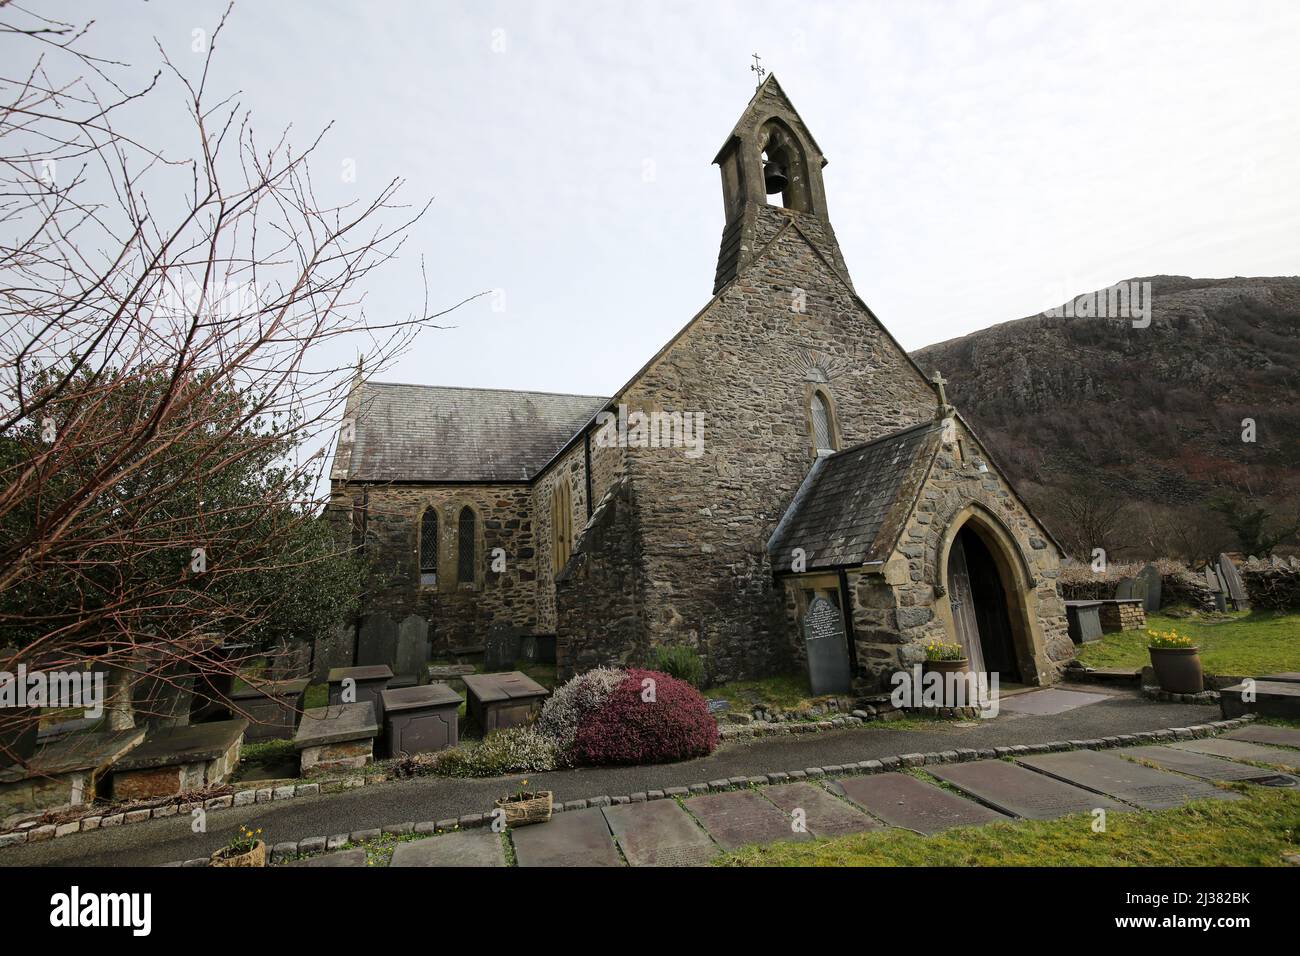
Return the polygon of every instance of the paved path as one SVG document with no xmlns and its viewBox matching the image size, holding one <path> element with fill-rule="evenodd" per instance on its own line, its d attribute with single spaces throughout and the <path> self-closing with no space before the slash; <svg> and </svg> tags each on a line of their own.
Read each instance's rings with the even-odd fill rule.
<svg viewBox="0 0 1300 956">
<path fill-rule="evenodd" d="M 1126 691 L 1073 685 L 1068 690 L 1097 694 L 1099 698 L 1061 713 L 1007 713 L 991 721 L 937 722 L 919 729 L 900 730 L 885 722 L 807 735 L 785 735 L 727 744 L 708 757 L 676 764 L 585 769 L 529 775 L 530 788 L 551 789 L 559 802 L 683 786 L 697 782 L 817 766 L 841 765 L 901 753 L 987 748 L 1102 737 L 1204 723 L 1218 718 L 1217 707 L 1153 702 Z M 410 821 L 439 820 L 487 810 L 498 796 L 515 789 L 518 777 L 470 780 L 427 777 L 384 783 L 340 793 L 210 812 L 207 834 L 192 834 L 188 818 L 167 818 L 0 850 L 0 865 L 64 865 L 85 866 L 152 865 L 206 856 L 229 841 L 239 824 L 260 826 L 271 842 L 292 841 Z M 1052 696 L 1053 688 L 1032 693 Z"/>
<path fill-rule="evenodd" d="M 1007 760 L 979 760 L 925 769 L 952 789 L 908 773 L 890 772 L 745 789 L 558 813 L 550 822 L 498 834 L 488 828 L 451 833 L 400 844 L 393 856 L 393 866 L 504 865 L 508 840 L 520 867 L 704 865 L 724 851 L 748 845 L 809 839 L 901 827 L 927 836 L 953 827 L 1031 819 L 1055 819 L 1071 814 L 1172 808 L 1194 799 L 1241 799 L 1239 794 L 1206 781 L 1278 780 L 1278 772 L 1176 746 L 1154 745 L 1109 752 L 1080 750 Z M 364 852 L 346 851 L 292 865 L 366 866 Z M 1294 766 L 1300 751 L 1277 747 L 1268 754 L 1278 767 Z M 1300 730 L 1290 742 L 1300 747 Z"/>
</svg>

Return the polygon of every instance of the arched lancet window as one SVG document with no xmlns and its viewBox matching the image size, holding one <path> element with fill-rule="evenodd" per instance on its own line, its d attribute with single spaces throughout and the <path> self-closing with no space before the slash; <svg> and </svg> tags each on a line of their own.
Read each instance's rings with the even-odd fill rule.
<svg viewBox="0 0 1300 956">
<path fill-rule="evenodd" d="M 818 454 L 836 451 L 837 449 L 829 402 L 826 396 L 819 390 L 815 390 L 812 395 L 810 405 L 810 411 L 814 443 L 814 448 Z"/>
<path fill-rule="evenodd" d="M 557 574 L 565 566 L 571 554 L 573 537 L 571 496 L 568 482 L 563 480 L 556 483 L 553 489 L 552 496 L 551 522 L 552 528 L 552 573 Z"/>
<path fill-rule="evenodd" d="M 473 583 L 476 579 L 476 519 L 473 510 L 468 506 L 463 506 L 460 512 L 458 523 L 458 558 L 457 579 L 459 583 Z"/>
<path fill-rule="evenodd" d="M 438 559 L 438 519 L 436 509 L 430 506 L 423 513 L 420 524 L 419 555 L 420 584 L 430 586 L 437 585 Z"/>
</svg>

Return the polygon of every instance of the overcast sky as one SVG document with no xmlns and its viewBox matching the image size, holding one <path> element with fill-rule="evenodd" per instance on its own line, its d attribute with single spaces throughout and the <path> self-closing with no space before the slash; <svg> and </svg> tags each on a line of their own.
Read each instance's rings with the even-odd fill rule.
<svg viewBox="0 0 1300 956">
<path fill-rule="evenodd" d="M 708 300 L 723 221 L 719 177 L 712 158 L 753 93 L 752 52 L 777 76 L 831 162 L 825 171 L 829 212 L 858 291 L 906 347 L 915 348 L 1039 311 L 1074 294 L 1138 275 L 1295 275 L 1300 269 L 1300 4 L 1293 2 L 876 2 L 870 3 L 746 2 L 254 2 L 242 0 L 217 48 L 213 89 L 241 94 L 264 138 L 291 122 L 298 140 L 334 121 L 314 169 L 330 199 L 371 196 L 394 176 L 404 177 L 409 202 L 435 201 L 398 264 L 369 278 L 368 309 L 378 317 L 420 309 L 419 256 L 425 256 L 434 302 L 450 303 L 482 290 L 504 290 L 455 313 L 455 330 L 427 332 L 385 379 L 421 383 L 612 394 Z M 146 78 L 158 64 L 153 37 L 183 66 L 196 29 L 212 30 L 226 2 L 39 2 L 33 8 L 61 19 L 97 18 L 90 48 L 128 61 Z M 181 96 L 166 84 L 145 121 L 158 141 L 184 147 Z M 345 160 L 355 161 L 356 183 L 341 182 Z"/>
</svg>

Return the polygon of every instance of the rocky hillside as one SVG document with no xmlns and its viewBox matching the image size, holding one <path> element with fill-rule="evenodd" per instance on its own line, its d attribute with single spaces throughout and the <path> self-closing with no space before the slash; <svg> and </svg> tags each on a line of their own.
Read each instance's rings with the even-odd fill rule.
<svg viewBox="0 0 1300 956">
<path fill-rule="evenodd" d="M 1300 494 L 1300 277 L 1211 279 L 1157 276 L 1126 281 L 1151 283 L 1150 326 L 1136 329 L 1131 318 L 1031 316 L 918 350 L 914 356 L 925 371 L 940 369 L 949 381 L 949 398 L 974 425 L 995 456 L 1037 508 L 1062 520 L 1060 495 L 1089 493 L 1132 504 L 1122 524 L 1142 523 L 1142 533 L 1132 528 L 1124 545 L 1133 550 L 1170 550 L 1169 543 L 1139 540 L 1174 533 L 1189 520 L 1208 530 L 1219 520 L 1208 509 L 1208 501 L 1224 492 L 1268 506 L 1277 516 L 1290 515 Z M 1255 421 L 1256 442 L 1243 441 L 1243 419 Z"/>
</svg>

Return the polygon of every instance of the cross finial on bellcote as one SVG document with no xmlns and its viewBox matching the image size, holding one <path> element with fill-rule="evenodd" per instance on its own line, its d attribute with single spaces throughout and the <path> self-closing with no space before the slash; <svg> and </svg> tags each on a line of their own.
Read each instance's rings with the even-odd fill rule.
<svg viewBox="0 0 1300 956">
<path fill-rule="evenodd" d="M 755 63 L 748 68 L 757 75 L 757 82 L 756 86 L 761 86 L 764 78 L 766 74 L 766 70 L 762 67 L 759 55 L 755 53 L 751 56 Z"/>
<path fill-rule="evenodd" d="M 937 369 L 930 380 L 936 387 L 938 392 L 939 406 L 939 410 L 941 415 L 945 414 L 949 407 L 948 402 L 946 397 L 945 386 L 948 382 Z"/>
</svg>

